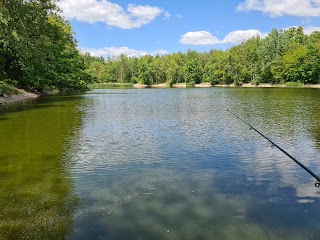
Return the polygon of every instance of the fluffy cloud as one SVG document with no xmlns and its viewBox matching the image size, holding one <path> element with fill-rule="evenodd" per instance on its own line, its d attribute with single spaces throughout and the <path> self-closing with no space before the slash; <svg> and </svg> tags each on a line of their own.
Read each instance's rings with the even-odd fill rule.
<svg viewBox="0 0 320 240">
<path fill-rule="evenodd" d="M 75 19 L 79 21 L 87 22 L 91 23 L 100 22 L 104 22 L 110 26 L 118 27 L 123 29 L 138 28 L 153 21 L 155 18 L 163 13 L 163 10 L 157 7 L 148 6 L 148 5 L 143 6 L 131 4 L 128 5 L 126 10 L 119 5 L 106 0 L 61 0 L 59 3 L 59 7 L 63 10 L 63 14 L 66 18 L 71 19 Z"/>
<path fill-rule="evenodd" d="M 304 32 L 306 35 L 310 35 L 314 32 L 316 31 L 320 31 L 320 27 L 308 26 L 310 27 L 304 27 Z"/>
<path fill-rule="evenodd" d="M 310 26 L 305 26 L 307 27 L 303 27 L 303 30 L 304 34 L 309 35 L 310 35 L 314 32 L 316 31 L 320 31 L 320 27 Z M 286 30 L 285 31 L 290 29 L 291 28 L 299 28 L 299 26 L 289 26 L 291 27 L 282 28 L 282 30 Z"/>
<path fill-rule="evenodd" d="M 210 33 L 206 31 L 199 31 L 195 32 L 190 32 L 183 34 L 180 40 L 180 43 L 194 45 L 211 45 L 218 44 L 219 42 L 219 40 L 214 36 Z"/>
<path fill-rule="evenodd" d="M 81 48 L 81 52 L 85 53 L 87 52 L 91 54 L 93 56 L 101 56 L 105 57 L 110 56 L 118 56 L 122 54 L 126 55 L 129 57 L 138 57 L 149 54 L 152 55 L 163 55 L 168 53 L 168 51 L 160 49 L 149 53 L 147 51 L 131 49 L 127 47 L 107 47 L 105 48 L 96 49 L 92 48 Z"/>
<path fill-rule="evenodd" d="M 240 3 L 237 8 L 237 10 L 242 11 L 260 11 L 265 13 L 273 17 L 285 15 L 300 16 L 306 16 L 313 17 L 320 16 L 320 0 L 245 0 L 245 2 Z"/>
<path fill-rule="evenodd" d="M 263 38 L 267 35 L 265 34 L 264 34 L 257 30 L 251 29 L 253 30 L 239 30 L 231 32 L 223 39 L 222 43 L 239 44 L 243 41 L 247 40 L 253 37 L 259 36 Z"/>
<path fill-rule="evenodd" d="M 189 32 L 181 36 L 180 43 L 194 45 L 206 45 L 227 44 L 238 44 L 245 40 L 247 40 L 251 38 L 256 36 L 265 37 L 265 34 L 264 34 L 257 30 L 239 30 L 231 32 L 225 36 L 225 38 L 221 40 L 214 36 L 210 33 L 206 31 Z"/>
</svg>

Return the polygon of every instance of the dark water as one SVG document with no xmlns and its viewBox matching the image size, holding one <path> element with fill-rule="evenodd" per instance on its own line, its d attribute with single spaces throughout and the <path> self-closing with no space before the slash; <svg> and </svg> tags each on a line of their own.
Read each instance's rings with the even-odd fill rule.
<svg viewBox="0 0 320 240">
<path fill-rule="evenodd" d="M 112 240 L 145 239 L 320 239 L 320 189 L 314 187 L 315 180 L 286 156 L 226 111 L 230 108 L 272 139 L 315 172 L 320 174 L 320 89 L 235 89 L 213 88 L 208 89 L 132 89 L 96 90 L 80 96 L 65 96 L 44 98 L 37 102 L 2 108 L 0 114 L 0 239 L 108 239 Z"/>
</svg>

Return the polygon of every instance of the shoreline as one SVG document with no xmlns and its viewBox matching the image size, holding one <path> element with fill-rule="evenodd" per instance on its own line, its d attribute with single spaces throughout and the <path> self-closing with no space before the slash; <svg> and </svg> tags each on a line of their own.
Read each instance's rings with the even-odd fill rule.
<svg viewBox="0 0 320 240">
<path fill-rule="evenodd" d="M 262 84 L 256 85 L 248 83 L 246 83 L 241 85 L 229 84 L 217 84 L 212 86 L 215 87 L 232 88 L 316 88 L 320 88 L 320 84 L 307 85 L 295 86 L 287 86 L 284 84 Z"/>
<path fill-rule="evenodd" d="M 194 87 L 197 88 L 208 88 L 213 87 L 213 85 L 209 83 L 202 83 L 198 84 L 195 84 Z"/>
<path fill-rule="evenodd" d="M 246 83 L 241 85 L 229 84 L 218 84 L 214 85 L 201 83 L 197 84 L 191 87 L 198 88 L 210 88 L 214 87 L 229 88 L 307 88 L 320 89 L 320 84 L 307 85 L 295 86 L 287 86 L 284 84 L 261 84 L 257 85 Z M 19 88 L 18 92 L 20 93 L 6 96 L 0 96 L 0 107 L 9 104 L 22 102 L 39 98 L 40 96 L 49 95 L 54 95 L 59 92 L 45 92 L 41 94 L 30 93 L 20 89 Z M 181 83 L 175 84 L 171 87 L 165 83 L 153 85 L 139 84 L 133 84 L 133 88 L 139 89 L 148 88 L 184 88 L 189 87 L 185 83 Z"/>
<path fill-rule="evenodd" d="M 278 84 L 262 83 L 258 85 L 250 83 L 245 83 L 241 85 L 231 84 L 211 84 L 206 82 L 206 83 L 195 84 L 193 85 L 188 85 L 185 83 L 179 83 L 173 84 L 171 87 L 170 85 L 166 83 L 154 84 L 151 85 L 147 84 L 143 84 L 135 83 L 137 84 L 123 83 L 101 83 L 100 82 L 99 87 L 95 88 L 94 84 L 92 84 L 92 89 L 103 89 L 124 88 L 133 88 L 137 89 L 152 88 L 191 88 L 209 88 L 213 87 L 234 88 L 238 87 L 249 88 L 320 88 L 320 84 L 306 85 L 292 85 Z"/>
<path fill-rule="evenodd" d="M 142 88 L 185 88 L 189 87 L 200 88 L 209 88 L 213 87 L 232 88 L 320 88 L 320 84 L 307 85 L 295 86 L 287 86 L 284 84 L 274 84 L 264 83 L 257 85 L 249 83 L 241 84 L 243 85 L 227 84 L 217 84 L 213 85 L 209 83 L 204 83 L 196 84 L 192 86 L 191 85 L 187 85 L 184 83 L 180 83 L 174 84 L 170 86 L 165 83 L 161 84 L 150 85 L 144 84 L 133 84 L 133 88 L 141 89 Z"/>
<path fill-rule="evenodd" d="M 22 102 L 30 100 L 39 98 L 41 96 L 39 95 L 34 93 L 30 93 L 23 90 L 19 90 L 19 94 L 15 94 L 6 96 L 0 96 L 0 106 L 3 106 L 9 104 Z"/>
<path fill-rule="evenodd" d="M 36 99 L 42 96 L 45 96 L 56 95 L 60 93 L 57 91 L 45 91 L 39 94 L 27 92 L 21 89 L 16 90 L 20 93 L 10 95 L 0 96 L 0 107 L 3 106 L 10 104 L 19 103 L 27 101 Z"/>
</svg>

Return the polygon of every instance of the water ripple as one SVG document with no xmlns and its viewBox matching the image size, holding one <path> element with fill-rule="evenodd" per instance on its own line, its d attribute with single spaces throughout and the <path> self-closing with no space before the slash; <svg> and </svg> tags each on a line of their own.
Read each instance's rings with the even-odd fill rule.
<svg viewBox="0 0 320 240">
<path fill-rule="evenodd" d="M 297 91 L 293 96 L 291 90 L 281 90 L 282 96 L 277 90 L 227 89 L 171 89 L 157 90 L 149 89 L 139 90 L 130 89 L 126 90 L 101 90 L 90 93 L 87 97 L 90 102 L 85 109 L 84 123 L 78 138 L 72 144 L 69 158 L 73 161 L 72 170 L 77 176 L 77 185 L 83 200 L 83 207 L 79 209 L 75 218 L 80 232 L 88 231 L 87 221 L 91 219 L 93 230 L 108 228 L 109 239 L 236 239 L 239 235 L 243 239 L 301 239 L 301 236 L 314 236 L 310 230 L 315 223 L 304 214 L 306 209 L 320 213 L 315 208 L 319 202 L 320 192 L 314 188 L 314 180 L 298 166 L 279 151 L 237 119 L 228 113 L 226 109 L 234 111 L 276 142 L 314 171 L 320 172 L 319 157 L 320 153 L 319 140 L 315 127 L 319 125 L 320 114 L 317 108 L 304 104 L 307 97 L 311 102 L 314 95 Z M 291 219 L 298 217 L 304 220 L 303 226 L 299 225 L 298 231 Z"/>
</svg>

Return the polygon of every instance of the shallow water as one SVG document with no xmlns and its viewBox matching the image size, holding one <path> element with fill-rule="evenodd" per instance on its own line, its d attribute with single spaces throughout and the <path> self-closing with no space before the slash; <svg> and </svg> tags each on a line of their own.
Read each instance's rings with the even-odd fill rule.
<svg viewBox="0 0 320 240">
<path fill-rule="evenodd" d="M 320 174 L 320 89 L 275 89 L 211 88 L 207 89 L 126 89 L 96 90 L 80 96 L 60 96 L 44 98 L 39 101 L 0 109 L 0 176 L 2 181 L 0 191 L 0 239 L 172 239 L 319 239 L 320 189 L 314 187 L 315 180 L 276 148 L 271 148 L 269 143 L 229 113 L 227 109 L 235 112 L 273 140 L 315 172 Z"/>
</svg>

